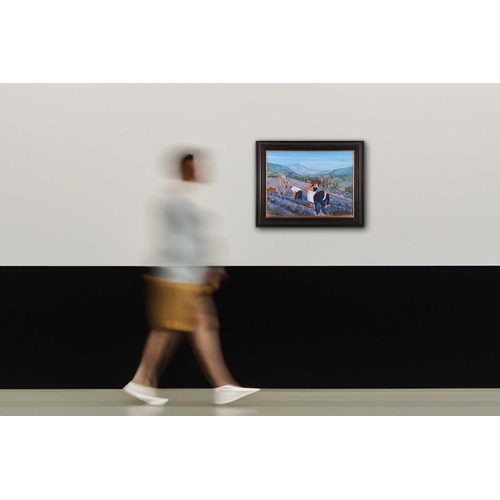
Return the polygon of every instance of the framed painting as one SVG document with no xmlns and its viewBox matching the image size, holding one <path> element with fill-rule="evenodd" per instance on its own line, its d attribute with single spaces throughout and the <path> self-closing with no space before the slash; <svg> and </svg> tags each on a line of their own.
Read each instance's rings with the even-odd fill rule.
<svg viewBox="0 0 500 500">
<path fill-rule="evenodd" d="M 257 141 L 257 226 L 340 226 L 363 227 L 364 161 L 364 141 Z"/>
</svg>

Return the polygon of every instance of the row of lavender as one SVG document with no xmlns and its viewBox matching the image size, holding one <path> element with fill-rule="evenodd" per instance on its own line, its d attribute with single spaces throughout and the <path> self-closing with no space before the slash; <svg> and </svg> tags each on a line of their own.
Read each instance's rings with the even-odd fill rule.
<svg viewBox="0 0 500 500">
<path fill-rule="evenodd" d="M 280 216 L 315 216 L 315 211 L 309 207 L 309 204 L 306 199 L 295 200 L 289 196 L 283 196 L 276 193 L 272 193 L 268 195 L 268 211 L 269 215 Z M 334 196 L 330 196 L 330 201 L 331 205 L 327 210 L 327 215 L 352 215 L 352 200 Z"/>
</svg>

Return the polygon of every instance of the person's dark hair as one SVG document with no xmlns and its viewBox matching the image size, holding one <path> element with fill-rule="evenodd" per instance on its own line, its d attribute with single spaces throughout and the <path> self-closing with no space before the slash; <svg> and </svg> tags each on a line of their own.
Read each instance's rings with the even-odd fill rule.
<svg viewBox="0 0 500 500">
<path fill-rule="evenodd" d="M 194 156 L 191 154 L 187 154 L 182 158 L 180 166 L 182 179 L 185 181 L 195 181 L 195 171 L 193 161 L 194 163 Z"/>
</svg>

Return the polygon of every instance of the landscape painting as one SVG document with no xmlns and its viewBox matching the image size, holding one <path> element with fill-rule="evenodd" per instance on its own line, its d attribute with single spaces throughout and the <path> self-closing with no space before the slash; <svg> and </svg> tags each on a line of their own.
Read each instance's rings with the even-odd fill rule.
<svg viewBox="0 0 500 500">
<path fill-rule="evenodd" d="M 359 191 L 360 182 L 356 183 L 356 175 L 361 175 L 360 161 L 356 156 L 356 148 L 317 149 L 318 147 L 311 149 L 300 149 L 295 142 L 292 150 L 285 147 L 268 148 L 260 154 L 260 176 L 265 180 L 265 192 L 261 193 L 260 202 L 265 201 L 265 210 L 260 210 L 261 222 L 274 220 L 279 226 L 279 220 L 288 221 L 292 220 L 297 223 L 301 220 L 300 225 L 307 225 L 310 220 L 330 221 L 326 224 L 315 222 L 314 225 L 339 225 L 335 221 L 343 219 L 343 226 L 354 220 L 354 225 L 360 225 L 360 220 L 355 217 L 357 197 L 361 195 Z M 261 181 L 261 189 L 264 187 Z"/>
</svg>

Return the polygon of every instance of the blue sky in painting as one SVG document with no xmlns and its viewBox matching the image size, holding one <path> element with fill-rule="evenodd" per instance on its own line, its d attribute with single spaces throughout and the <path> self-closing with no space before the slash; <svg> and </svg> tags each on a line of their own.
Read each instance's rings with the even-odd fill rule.
<svg viewBox="0 0 500 500">
<path fill-rule="evenodd" d="M 267 156 L 268 162 L 286 166 L 296 164 L 300 164 L 310 169 L 320 172 L 328 172 L 336 169 L 353 166 L 353 153 L 349 151 L 345 152 L 327 151 L 319 151 L 315 152 L 303 151 L 268 151 Z"/>
</svg>

